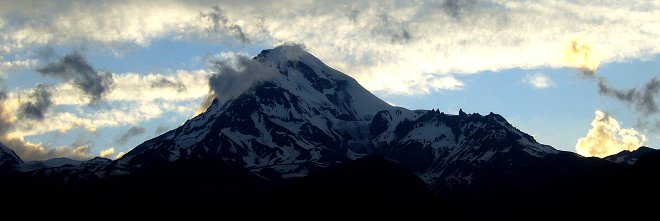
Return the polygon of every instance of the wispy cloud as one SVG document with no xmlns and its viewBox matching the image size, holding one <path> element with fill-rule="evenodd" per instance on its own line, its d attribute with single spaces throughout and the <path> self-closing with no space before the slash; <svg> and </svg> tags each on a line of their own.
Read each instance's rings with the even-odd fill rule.
<svg viewBox="0 0 660 221">
<path fill-rule="evenodd" d="M 212 68 L 214 73 L 209 77 L 209 86 L 220 102 L 224 102 L 237 96 L 257 83 L 279 75 L 279 70 L 252 59 L 248 57 L 239 55 L 234 62 L 233 60 L 216 60 L 212 61 Z"/>
<path fill-rule="evenodd" d="M 547 74 L 537 73 L 529 75 L 531 74 L 526 75 L 524 80 L 522 81 L 537 89 L 545 89 L 554 86 L 554 82 L 551 80 Z"/>
<path fill-rule="evenodd" d="M 124 133 L 116 140 L 115 141 L 116 144 L 122 145 L 126 143 L 131 139 L 136 136 L 143 134 L 146 131 L 145 128 L 137 126 L 134 126 L 130 128 Z"/>
<path fill-rule="evenodd" d="M 170 130 L 169 127 L 163 125 L 159 125 L 154 131 L 154 135 L 158 136 L 159 135 L 163 134 L 163 133 L 168 131 Z"/>
<path fill-rule="evenodd" d="M 660 108 L 658 104 L 658 99 L 660 96 L 660 81 L 655 78 L 653 78 L 646 83 L 643 87 L 629 89 L 623 90 L 614 88 L 610 86 L 605 78 L 598 78 L 598 86 L 600 94 L 611 97 L 623 102 L 633 105 L 637 111 L 645 115 L 655 114 L 659 112 Z"/>
</svg>

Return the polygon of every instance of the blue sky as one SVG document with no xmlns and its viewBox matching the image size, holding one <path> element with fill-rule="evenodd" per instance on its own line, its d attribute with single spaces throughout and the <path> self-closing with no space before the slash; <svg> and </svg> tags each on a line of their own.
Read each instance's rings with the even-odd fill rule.
<svg viewBox="0 0 660 221">
<path fill-rule="evenodd" d="M 660 75 L 660 3 L 645 1 L 618 2 L 598 1 L 539 2 L 535 1 L 424 1 L 418 2 L 322 1 L 303 4 L 277 4 L 267 1 L 172 1 L 155 5 L 139 1 L 121 1 L 104 4 L 94 1 L 29 2 L 19 1 L 2 3 L 0 11 L 0 73 L 7 97 L 0 112 L 6 126 L 0 140 L 28 161 L 64 156 L 80 159 L 101 155 L 110 158 L 118 157 L 144 141 L 181 124 L 194 115 L 208 91 L 209 60 L 231 59 L 241 55 L 254 56 L 262 50 L 284 43 L 300 43 L 327 64 L 354 77 L 374 94 L 392 104 L 412 109 L 434 109 L 455 114 L 460 108 L 469 113 L 499 113 L 519 129 L 532 135 L 540 142 L 561 150 L 575 151 L 580 138 L 581 154 L 601 156 L 643 145 L 657 148 L 660 144 L 658 104 L 658 90 L 642 93 L 645 85 Z M 90 102 L 91 92 L 84 90 L 87 86 L 75 82 L 80 73 L 44 73 L 43 68 L 50 64 L 62 64 L 66 56 L 79 58 L 94 70 L 86 75 L 100 76 L 110 72 L 114 80 L 97 102 Z M 45 119 L 31 118 L 22 112 L 27 104 L 38 104 L 35 91 L 38 84 L 48 84 L 51 103 L 40 110 Z M 636 92 L 629 100 L 618 99 L 611 93 L 600 93 L 598 83 L 606 79 L 609 91 Z M 607 151 L 593 152 L 600 146 Z"/>
</svg>

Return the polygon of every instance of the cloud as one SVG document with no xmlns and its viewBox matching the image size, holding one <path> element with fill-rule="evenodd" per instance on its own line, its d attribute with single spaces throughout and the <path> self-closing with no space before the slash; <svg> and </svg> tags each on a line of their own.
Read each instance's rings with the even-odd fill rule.
<svg viewBox="0 0 660 221">
<path fill-rule="evenodd" d="M 11 111 L 6 108 L 5 102 L 9 97 L 9 96 L 6 91 L 5 84 L 4 86 L 4 82 L 1 77 L 0 80 L 0 135 L 4 135 L 10 131 L 13 127 L 14 122 L 16 121 L 15 116 L 13 116 Z"/>
<path fill-rule="evenodd" d="M 381 36 L 389 39 L 393 43 L 407 43 L 411 41 L 413 37 L 406 23 L 396 20 L 386 13 L 380 14 L 380 19 L 375 25 L 372 29 L 372 33 L 377 36 Z"/>
<path fill-rule="evenodd" d="M 446 13 L 450 16 L 456 19 L 460 19 L 462 15 L 464 15 L 471 10 L 477 6 L 477 1 L 475 0 L 446 0 L 442 5 L 443 8 Z"/>
<path fill-rule="evenodd" d="M 160 125 L 155 129 L 154 134 L 154 135 L 158 136 L 159 135 L 163 134 L 163 133 L 168 131 L 170 130 L 169 127 L 162 125 Z"/>
<path fill-rule="evenodd" d="M 529 74 L 525 76 L 525 78 L 523 82 L 528 84 L 535 88 L 536 89 L 545 89 L 554 86 L 554 82 L 550 79 L 548 75 L 540 73 L 536 73 L 536 74 L 529 75 Z"/>
<path fill-rule="evenodd" d="M 18 114 L 22 118 L 35 120 L 42 121 L 44 120 L 44 114 L 50 107 L 53 103 L 51 99 L 52 98 L 53 88 L 51 85 L 43 84 L 39 84 L 28 96 L 29 100 L 26 102 L 21 104 Z"/>
<path fill-rule="evenodd" d="M 574 37 L 570 42 L 564 49 L 564 54 L 563 61 L 570 67 L 576 68 L 585 76 L 589 77 L 593 77 L 601 61 L 600 56 L 594 50 L 592 46 L 588 43 L 581 37 Z"/>
<path fill-rule="evenodd" d="M 110 102 L 121 101 L 131 101 L 150 102 L 158 100 L 171 101 L 182 101 L 198 99 L 206 95 L 209 91 L 208 80 L 207 80 L 209 73 L 205 70 L 192 70 L 188 71 L 180 70 L 170 74 L 161 74 L 153 73 L 143 74 L 133 73 L 113 74 L 114 83 L 113 90 L 108 93 L 105 97 L 106 101 Z M 79 103 L 75 97 L 67 96 L 67 99 L 55 99 L 61 104 L 72 104 Z M 75 93 L 69 87 L 68 92 Z M 63 97 L 67 95 L 62 93 Z"/>
<path fill-rule="evenodd" d="M 13 132 L 16 126 L 17 120 L 15 115 L 16 111 L 11 111 L 7 101 L 10 97 L 6 92 L 2 81 L 0 79 L 0 142 L 14 151 L 20 157 L 25 161 L 38 160 L 43 160 L 58 157 L 69 157 L 75 159 L 88 159 L 90 148 L 86 145 L 75 145 L 71 147 L 47 147 L 38 143 L 34 143 L 24 140 L 23 136 L 16 135 Z"/>
<path fill-rule="evenodd" d="M 87 95 L 71 82 L 55 85 L 51 95 L 52 105 L 59 111 L 50 111 L 44 112 L 44 121 L 34 121 L 18 120 L 21 105 L 25 94 L 29 94 L 34 90 L 18 90 L 7 93 L 0 83 L 0 128 L 0 141 L 15 151 L 23 160 L 43 160 L 55 157 L 68 157 L 82 160 L 91 158 L 91 142 L 76 142 L 67 146 L 51 146 L 28 141 L 24 138 L 49 132 L 63 133 L 75 128 L 84 128 L 92 133 L 99 128 L 131 125 L 159 117 L 168 112 L 173 112 L 187 117 L 195 111 L 195 106 L 209 90 L 207 72 L 202 70 L 196 71 L 177 71 L 167 74 L 149 74 L 141 75 L 134 73 L 127 73 L 114 76 L 116 88 L 105 95 L 104 101 L 112 105 L 100 107 L 89 107 L 86 101 L 79 99 Z M 163 79 L 176 84 L 180 83 L 186 87 L 186 91 L 179 91 L 180 87 L 152 87 L 152 85 L 162 86 Z"/>
<path fill-rule="evenodd" d="M 122 155 L 125 155 L 125 152 L 120 152 L 116 154 L 114 158 L 115 160 L 120 158 L 124 156 Z"/>
<path fill-rule="evenodd" d="M 115 141 L 116 144 L 121 145 L 125 144 L 132 138 L 141 134 L 145 133 L 145 128 L 137 126 L 133 126 L 127 131 L 123 134 L 116 140 Z"/>
<path fill-rule="evenodd" d="M 244 56 L 239 56 L 234 60 L 217 60 L 211 61 L 214 72 L 209 78 L 209 86 L 220 102 L 225 102 L 239 95 L 257 83 L 279 75 L 279 71 L 272 67 L 267 66 L 262 63 Z M 208 101 L 208 95 L 206 101 Z"/>
<path fill-rule="evenodd" d="M 49 119 L 38 123 L 30 121 L 16 121 L 15 113 L 19 110 L 22 95 L 30 93 L 30 91 L 16 91 L 6 94 L 5 107 L 8 119 L 15 119 L 10 131 L 16 136 L 29 136 L 41 134 L 48 132 L 65 132 L 75 128 L 83 128 L 93 132 L 99 128 L 132 125 L 160 117 L 167 113 L 174 113 L 181 116 L 191 116 L 199 103 L 209 91 L 208 72 L 204 70 L 180 71 L 164 74 L 151 73 L 147 74 L 128 73 L 112 75 L 115 82 L 113 90 L 106 94 L 103 100 L 105 104 L 101 107 L 89 107 L 86 100 L 80 98 L 85 96 L 85 93 L 70 82 L 56 85 L 52 95 L 53 106 L 59 111 L 49 113 L 44 117 Z M 163 79 L 170 82 L 177 82 L 175 87 L 162 85 Z M 186 91 L 179 91 L 185 86 Z M 155 85 L 160 87 L 151 87 Z"/>
<path fill-rule="evenodd" d="M 48 60 L 55 56 L 55 51 L 52 47 L 48 46 L 46 46 L 44 47 L 39 49 L 33 50 L 34 55 L 32 56 L 38 59 L 44 60 Z"/>
<path fill-rule="evenodd" d="M 618 100 L 635 106 L 636 110 L 646 116 L 657 113 L 659 112 L 658 100 L 660 93 L 660 82 L 655 78 L 653 78 L 646 83 L 643 87 L 624 90 L 615 89 L 609 86 L 606 79 L 601 77 L 602 78 L 598 78 L 598 86 L 600 94 L 617 99 Z"/>
<path fill-rule="evenodd" d="M 5 135 L 0 137 L 0 141 L 15 152 L 20 157 L 25 161 L 41 160 L 45 160 L 60 157 L 66 157 L 78 160 L 86 160 L 91 158 L 89 145 L 73 145 L 69 147 L 62 146 L 60 147 L 48 147 L 38 143 L 33 143 L 25 140 L 21 137 L 13 137 L 10 135 Z"/>
<path fill-rule="evenodd" d="M 114 147 L 109 147 L 111 148 L 105 149 L 100 151 L 99 156 L 103 158 L 110 158 L 113 154 L 114 156 L 115 151 Z"/>
<path fill-rule="evenodd" d="M 17 70 L 28 69 L 34 67 L 38 62 L 37 60 L 33 59 L 26 59 L 12 60 L 6 61 L 8 60 L 4 60 L 2 56 L 0 56 L 0 75 L 4 72 L 12 71 L 13 70 Z"/>
<path fill-rule="evenodd" d="M 602 63 L 606 63 L 648 58 L 660 53 L 660 23 L 657 15 L 660 11 L 660 3 L 653 1 L 636 2 L 607 0 L 603 1 L 575 1 L 565 2 L 543 1 L 452 0 L 440 1 L 391 1 L 383 2 L 361 1 L 340 2 L 332 1 L 282 1 L 275 4 L 256 1 L 183 1 L 171 0 L 154 4 L 139 1 L 98 4 L 91 2 L 61 1 L 57 3 L 44 3 L 37 8 L 30 4 L 19 2 L 4 5 L 0 12 L 4 21 L 4 26 L 0 27 L 0 46 L 5 51 L 19 51 L 28 46 L 57 45 L 85 42 L 92 46 L 97 45 L 116 47 L 127 44 L 145 46 L 155 39 L 165 39 L 213 42 L 244 45 L 247 40 L 255 46 L 274 45 L 284 42 L 298 42 L 309 46 L 309 51 L 333 67 L 354 77 L 369 90 L 403 94 L 426 93 L 417 89 L 430 77 L 441 78 L 447 75 L 465 74 L 514 68 L 575 67 L 592 72 Z"/>
<path fill-rule="evenodd" d="M 621 128 L 618 121 L 608 114 L 597 109 L 595 117 L 591 123 L 592 127 L 585 137 L 578 139 L 576 146 L 577 153 L 581 155 L 590 157 L 593 156 L 602 158 L 619 152 L 625 150 L 633 151 L 639 148 L 646 140 L 646 136 L 631 128 Z"/>
<path fill-rule="evenodd" d="M 83 58 L 81 54 L 77 52 L 73 52 L 60 58 L 59 61 L 50 63 L 36 70 L 46 76 L 50 76 L 71 81 L 73 85 L 85 92 L 90 98 L 90 103 L 96 103 L 106 94 L 111 90 L 111 87 L 114 83 L 111 73 L 98 72 Z"/>
<path fill-rule="evenodd" d="M 212 28 L 208 29 L 217 32 L 222 32 L 235 37 L 243 43 L 250 43 L 250 41 L 247 37 L 240 25 L 230 23 L 228 18 L 224 15 L 224 11 L 217 6 L 213 6 L 211 10 L 205 13 L 200 13 L 200 18 L 210 21 L 212 24 Z"/>
<path fill-rule="evenodd" d="M 434 89 L 435 90 L 457 90 L 462 89 L 462 88 L 465 84 L 462 82 L 456 79 L 452 76 L 447 76 L 445 77 L 435 77 L 431 79 L 430 88 Z"/>
<path fill-rule="evenodd" d="M 212 91 L 206 95 L 202 101 L 202 102 L 196 110 L 194 114 L 194 116 L 196 116 L 200 114 L 205 112 L 212 104 L 214 100 L 216 97 L 215 93 Z"/>
<path fill-rule="evenodd" d="M 167 78 L 161 78 L 151 82 L 150 86 L 153 88 L 171 88 L 176 89 L 177 92 L 183 92 L 187 89 L 185 85 L 182 82 L 178 81 L 174 81 Z"/>
<path fill-rule="evenodd" d="M 198 17 L 200 11 L 209 8 L 209 6 L 200 7 L 194 2 L 172 1 L 165 1 L 154 4 L 147 2 L 115 2 L 107 4 L 99 4 L 94 2 L 60 1 L 56 3 L 40 2 L 38 7 L 34 7 L 34 3 L 16 2 L 4 4 L 0 11 L 0 15 L 13 15 L 5 17 L 8 21 L 4 28 L 6 32 L 0 35 L 5 42 L 4 47 L 5 51 L 11 51 L 33 45 L 60 44 L 71 42 L 93 42 L 119 45 L 128 43 L 140 45 L 147 45 L 153 39 L 160 36 L 169 36 L 176 37 L 192 31 L 199 32 L 203 31 L 205 27 Z"/>
</svg>

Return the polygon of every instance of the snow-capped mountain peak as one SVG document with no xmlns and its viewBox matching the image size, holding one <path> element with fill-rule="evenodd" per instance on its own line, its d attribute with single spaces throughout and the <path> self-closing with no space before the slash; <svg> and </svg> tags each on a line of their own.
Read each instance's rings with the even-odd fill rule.
<svg viewBox="0 0 660 221">
<path fill-rule="evenodd" d="M 188 121 L 180 127 L 141 144 L 115 163 L 120 170 L 147 166 L 156 162 L 171 162 L 184 158 L 197 158 L 218 157 L 230 164 L 247 169 L 260 176 L 270 179 L 283 179 L 303 176 L 327 166 L 356 159 L 371 154 L 377 154 L 405 165 L 432 186 L 440 183 L 469 184 L 478 178 L 476 174 L 492 162 L 510 158 L 523 162 L 559 153 L 554 148 L 537 143 L 532 137 L 516 129 L 501 116 L 493 113 L 484 116 L 477 114 L 467 114 L 461 110 L 458 115 L 445 114 L 435 110 L 410 110 L 389 105 L 369 92 L 348 76 L 327 66 L 315 57 L 296 46 L 282 46 L 264 51 L 252 59 L 267 68 L 253 68 L 248 70 L 278 71 L 274 76 L 260 81 L 237 96 L 224 102 L 214 101 L 207 111 Z"/>
</svg>

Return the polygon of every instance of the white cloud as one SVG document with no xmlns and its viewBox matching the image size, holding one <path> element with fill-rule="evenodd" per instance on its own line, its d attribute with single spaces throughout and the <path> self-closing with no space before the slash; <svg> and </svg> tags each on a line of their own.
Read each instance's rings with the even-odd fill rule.
<svg viewBox="0 0 660 221">
<path fill-rule="evenodd" d="M 198 70 L 196 71 L 177 71 L 172 74 L 151 74 L 141 75 L 133 73 L 119 74 L 114 75 L 115 84 L 113 89 L 104 98 L 107 104 L 104 108 L 94 107 L 89 107 L 83 91 L 68 83 L 57 85 L 53 93 L 53 109 L 58 109 L 62 111 L 44 113 L 48 121 L 17 120 L 15 115 L 8 115 L 8 120 L 14 121 L 13 130 L 9 133 L 16 137 L 22 137 L 41 134 L 54 131 L 65 132 L 75 128 L 84 128 L 90 131 L 95 131 L 99 128 L 131 125 L 157 118 L 168 112 L 173 112 L 186 116 L 191 116 L 203 98 L 209 91 L 208 80 L 206 71 Z M 9 97 L 3 104 L 8 113 L 16 113 L 21 104 L 20 100 L 29 90 L 23 91 L 13 91 L 9 93 Z"/>
<path fill-rule="evenodd" d="M 0 29 L 0 44 L 8 51 L 35 45 L 92 42 L 114 45 L 128 44 L 147 45 L 155 38 L 164 38 L 245 44 L 236 39 L 235 27 L 240 27 L 240 32 L 257 45 L 297 42 L 305 44 L 309 50 L 331 66 L 354 76 L 369 89 L 395 93 L 424 93 L 437 89 L 453 89 L 461 87 L 427 83 L 443 79 L 448 74 L 466 74 L 487 70 L 498 70 L 511 68 L 568 67 L 595 69 L 601 63 L 647 58 L 660 52 L 660 1 L 618 1 L 614 0 L 557 2 L 551 1 L 508 1 L 496 0 L 470 1 L 453 8 L 446 6 L 445 1 L 425 1 L 421 2 L 401 1 L 374 2 L 370 1 L 285 1 L 275 4 L 258 1 L 172 1 L 155 4 L 148 2 L 122 1 L 106 3 L 65 1 L 45 2 L 38 7 L 20 2 L 6 4 L 0 11 L 0 19 L 8 20 L 9 11 L 16 17 L 29 18 L 5 23 Z M 223 29 L 212 31 L 215 26 L 211 19 L 201 19 L 200 14 L 213 12 L 212 6 L 220 6 L 223 18 L 227 19 Z M 577 42 L 577 50 L 572 50 L 572 42 Z M 429 90 L 417 90 L 425 86 Z"/>
<path fill-rule="evenodd" d="M 120 158 L 126 153 L 124 152 L 120 152 L 116 154 L 114 158 L 115 160 Z"/>
<path fill-rule="evenodd" d="M 114 147 L 109 147 L 111 148 L 105 149 L 100 151 L 99 156 L 103 158 L 110 158 L 113 154 L 114 156 L 115 151 Z"/>
<path fill-rule="evenodd" d="M 537 89 L 543 89 L 547 88 L 552 87 L 554 86 L 554 82 L 550 79 L 548 75 L 540 73 L 536 73 L 536 74 L 529 75 L 529 74 L 524 77 L 526 78 L 522 81 L 528 84 Z"/>
<path fill-rule="evenodd" d="M 28 69 L 34 67 L 35 67 L 38 62 L 36 59 L 32 59 L 12 60 L 8 60 L 10 61 L 4 60 L 0 55 L 0 73 L 7 72 L 12 70 L 21 69 Z"/>
<path fill-rule="evenodd" d="M 13 27 L 5 26 L 8 32 L 1 36 L 11 47 L 19 49 L 29 45 L 55 43 L 66 43 L 72 41 L 89 41 L 113 44 L 122 44 L 129 43 L 141 45 L 147 45 L 153 38 L 167 36 L 177 38 L 192 30 L 199 33 L 204 28 L 197 15 L 204 9 L 184 2 L 168 1 L 157 4 L 144 1 L 133 1 L 129 3 L 120 1 L 106 4 L 95 2 L 61 1 L 56 4 L 45 2 L 41 4 L 27 4 L 18 2 L 3 4 L 5 10 L 0 13 L 8 15 L 10 10 L 16 10 L 12 14 L 28 17 L 21 26 Z"/>
<path fill-rule="evenodd" d="M 585 137 L 578 139 L 576 146 L 577 153 L 584 156 L 593 156 L 602 158 L 619 152 L 624 150 L 633 151 L 639 148 L 647 140 L 646 136 L 631 128 L 621 128 L 618 121 L 606 113 L 605 113 L 597 109 L 596 115 L 591 124 L 592 127 Z"/>
<path fill-rule="evenodd" d="M 464 86 L 463 82 L 459 81 L 452 76 L 449 76 L 445 77 L 437 77 L 432 79 L 431 84 L 432 88 L 436 90 L 456 90 L 460 89 Z"/>
</svg>

